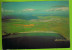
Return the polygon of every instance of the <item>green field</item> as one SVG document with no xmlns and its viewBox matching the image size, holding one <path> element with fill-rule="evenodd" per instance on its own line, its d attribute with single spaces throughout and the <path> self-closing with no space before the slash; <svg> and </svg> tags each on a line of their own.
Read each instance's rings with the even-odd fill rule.
<svg viewBox="0 0 72 50">
<path fill-rule="evenodd" d="M 3 35 L 17 33 L 44 33 L 42 32 L 49 33 L 58 33 L 62 35 L 66 38 L 69 39 L 69 18 L 67 17 L 53 16 L 38 16 L 38 19 L 25 20 L 23 19 L 9 19 L 3 20 L 2 25 L 2 29 Z M 30 25 L 31 24 L 33 25 Z"/>
</svg>

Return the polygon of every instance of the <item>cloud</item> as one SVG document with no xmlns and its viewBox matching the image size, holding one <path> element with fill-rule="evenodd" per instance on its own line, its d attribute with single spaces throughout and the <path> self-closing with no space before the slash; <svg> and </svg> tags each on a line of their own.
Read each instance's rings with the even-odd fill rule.
<svg viewBox="0 0 72 50">
<path fill-rule="evenodd" d="M 5 10 L 5 12 L 14 12 L 14 10 Z"/>
<path fill-rule="evenodd" d="M 65 11 L 69 10 L 69 7 L 63 7 L 59 8 L 53 8 L 46 10 L 47 12 L 52 11 Z"/>
<path fill-rule="evenodd" d="M 52 6 L 55 7 L 67 7 L 63 5 L 55 5 L 57 6 Z"/>
<path fill-rule="evenodd" d="M 11 13 L 15 11 L 13 10 L 8 10 L 1 8 L 2 13 L 3 12 L 6 12 Z"/>
<path fill-rule="evenodd" d="M 26 12 L 28 11 L 31 12 L 35 10 L 36 9 L 25 9 L 21 11 Z"/>
<path fill-rule="evenodd" d="M 1 9 L 2 13 L 4 10 L 2 7 Z"/>
</svg>

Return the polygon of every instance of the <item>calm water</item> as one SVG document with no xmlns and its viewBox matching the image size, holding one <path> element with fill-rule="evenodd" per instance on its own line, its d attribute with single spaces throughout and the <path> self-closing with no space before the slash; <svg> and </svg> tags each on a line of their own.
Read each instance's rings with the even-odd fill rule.
<svg viewBox="0 0 72 50">
<path fill-rule="evenodd" d="M 32 34 L 18 34 L 22 37 L 10 38 L 2 39 L 3 41 L 2 40 L 3 44 L 3 48 L 6 49 L 18 49 L 16 48 L 21 49 L 25 49 L 26 47 L 26 49 L 39 48 L 68 48 L 70 45 L 69 41 L 54 41 L 57 39 L 66 39 L 64 37 L 60 35 L 55 33 L 56 34 L 51 33 L 53 34 L 49 33 L 51 34 L 42 34 L 44 33 L 40 34 L 42 33 L 38 34 L 34 34 L 30 33 Z"/>
</svg>

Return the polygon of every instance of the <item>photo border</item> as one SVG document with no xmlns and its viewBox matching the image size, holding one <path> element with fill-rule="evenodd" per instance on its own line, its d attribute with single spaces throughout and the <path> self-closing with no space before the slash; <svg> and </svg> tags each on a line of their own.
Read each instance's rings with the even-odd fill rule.
<svg viewBox="0 0 72 50">
<path fill-rule="evenodd" d="M 52 48 L 40 49 L 15 49 L 16 50 L 71 50 L 72 48 L 72 38 L 71 40 L 72 36 L 72 30 L 71 32 L 72 28 L 72 11 L 71 13 L 72 9 L 72 0 L 69 0 L 69 22 L 70 20 L 69 24 L 70 22 L 70 48 Z M 2 26 L 1 13 L 1 2 L 19 2 L 32 1 L 68 1 L 68 0 L 0 0 L 0 50 L 2 50 Z M 13 49 L 11 49 L 11 50 L 15 50 Z"/>
</svg>

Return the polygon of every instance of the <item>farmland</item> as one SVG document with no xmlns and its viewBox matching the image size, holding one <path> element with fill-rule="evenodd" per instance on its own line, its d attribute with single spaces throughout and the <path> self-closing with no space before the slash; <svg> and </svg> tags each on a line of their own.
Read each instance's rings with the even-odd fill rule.
<svg viewBox="0 0 72 50">
<path fill-rule="evenodd" d="M 58 33 L 62 35 L 66 38 L 69 39 L 69 18 L 67 17 L 53 16 L 38 16 L 38 19 L 24 20 L 26 19 L 9 19 L 3 20 L 2 25 L 3 36 L 5 34 L 20 33 L 44 33 L 42 32 L 49 33 Z M 5 32 L 6 32 L 7 33 L 5 33 Z"/>
</svg>

